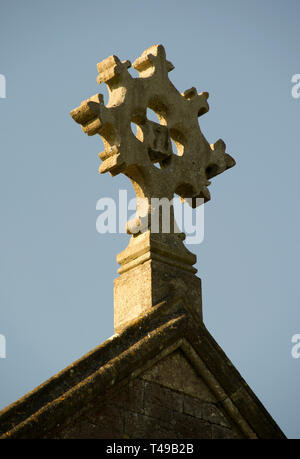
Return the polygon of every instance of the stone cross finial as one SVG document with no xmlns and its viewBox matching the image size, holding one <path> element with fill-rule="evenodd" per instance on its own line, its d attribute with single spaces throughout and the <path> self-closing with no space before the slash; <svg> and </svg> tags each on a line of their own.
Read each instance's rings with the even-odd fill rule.
<svg viewBox="0 0 300 459">
<path fill-rule="evenodd" d="M 147 231 L 150 219 L 148 218 L 154 210 L 151 202 L 152 198 L 166 198 L 171 201 L 175 193 L 183 199 L 190 198 L 188 202 L 194 207 L 200 201 L 195 198 L 203 198 L 205 203 L 210 199 L 209 186 L 211 178 L 232 167 L 235 163 L 232 157 L 225 153 L 225 143 L 221 140 L 210 146 L 201 132 L 197 118 L 208 111 L 208 93 L 204 92 L 197 94 L 195 87 L 179 93 L 169 79 L 168 74 L 174 67 L 166 58 L 164 47 L 160 44 L 149 48 L 132 64 L 139 73 L 139 78 L 133 78 L 128 70 L 131 64 L 128 60 L 122 62 L 115 56 L 111 56 L 98 64 L 98 83 L 106 82 L 109 92 L 109 101 L 105 107 L 102 94 L 98 94 L 85 101 L 71 113 L 72 118 L 82 126 L 83 131 L 89 135 L 99 134 L 103 140 L 105 150 L 99 154 L 102 161 L 99 173 L 110 172 L 113 176 L 122 172 L 129 177 L 135 189 L 138 200 L 136 218 L 133 225 L 128 225 L 128 232 L 135 234 L 126 250 L 118 256 L 118 261 L 122 266 L 119 271 L 120 274 L 128 272 L 151 260 L 151 287 L 153 291 L 153 260 L 162 265 L 168 265 L 185 272 L 195 273 L 193 266 L 197 258 L 188 251 L 182 243 L 183 235 L 173 234 L 152 234 L 151 228 Z M 151 109 L 158 115 L 159 124 L 147 119 L 147 108 Z M 138 126 L 136 136 L 131 129 L 131 122 Z M 171 139 L 176 143 L 177 153 L 173 151 Z M 161 295 L 153 295 L 161 299 Z M 139 205 L 139 200 L 145 204 Z"/>
</svg>

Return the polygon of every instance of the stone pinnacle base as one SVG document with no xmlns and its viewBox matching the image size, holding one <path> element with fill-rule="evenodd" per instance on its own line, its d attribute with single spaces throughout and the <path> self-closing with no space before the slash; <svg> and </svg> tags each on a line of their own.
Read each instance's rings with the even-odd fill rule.
<svg viewBox="0 0 300 459">
<path fill-rule="evenodd" d="M 116 334 L 120 332 L 139 316 L 148 312 L 159 303 L 178 297 L 185 298 L 196 320 L 202 321 L 201 280 L 195 275 L 196 269 L 192 266 L 196 261 L 196 256 L 189 252 L 183 244 L 181 235 L 173 234 L 153 234 L 148 232 L 132 238 L 127 248 L 116 258 L 121 265 L 119 270 L 120 276 L 114 280 L 114 326 Z"/>
</svg>

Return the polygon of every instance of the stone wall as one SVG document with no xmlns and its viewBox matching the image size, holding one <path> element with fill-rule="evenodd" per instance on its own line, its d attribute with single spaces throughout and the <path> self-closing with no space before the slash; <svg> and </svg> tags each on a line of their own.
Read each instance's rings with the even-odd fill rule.
<svg viewBox="0 0 300 459">
<path fill-rule="evenodd" d="M 115 438 L 190 439 L 196 438 L 203 439 L 242 438 L 243 436 L 238 429 L 222 410 L 209 390 L 194 372 L 179 351 L 170 356 L 164 361 L 132 380 L 116 392 L 104 394 L 64 426 L 60 426 L 49 436 L 59 438 Z M 179 369 L 181 378 L 177 375 Z"/>
</svg>

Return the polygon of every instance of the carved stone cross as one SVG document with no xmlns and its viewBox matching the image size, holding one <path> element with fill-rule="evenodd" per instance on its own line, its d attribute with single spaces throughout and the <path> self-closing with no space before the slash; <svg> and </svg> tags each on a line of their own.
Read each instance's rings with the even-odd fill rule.
<svg viewBox="0 0 300 459">
<path fill-rule="evenodd" d="M 176 292 L 186 293 L 196 314 L 201 318 L 201 295 L 200 280 L 194 275 L 196 258 L 183 244 L 184 235 L 172 231 L 168 234 L 160 232 L 154 234 L 148 226 L 150 221 L 149 217 L 155 210 L 151 198 L 166 198 L 171 201 L 175 193 L 183 199 L 190 198 L 189 203 L 194 207 L 198 202 L 197 198 L 203 198 L 205 203 L 210 199 L 209 186 L 211 178 L 232 167 L 235 163 L 232 157 L 225 153 L 225 144 L 221 139 L 211 146 L 202 134 L 198 122 L 198 117 L 208 112 L 208 93 L 204 92 L 197 94 L 195 87 L 179 93 L 169 79 L 168 74 L 174 67 L 166 58 L 166 54 L 163 45 L 156 45 L 149 48 L 132 64 L 139 73 L 139 78 L 133 78 L 128 70 L 131 64 L 128 60 L 122 62 L 115 56 L 111 56 L 98 64 L 98 83 L 106 82 L 109 92 L 109 101 L 105 107 L 102 94 L 98 94 L 85 101 L 71 113 L 72 118 L 82 126 L 83 131 L 89 135 L 99 134 L 103 140 L 105 150 L 99 154 L 102 161 L 99 173 L 110 172 L 113 176 L 122 172 L 132 181 L 138 200 L 135 222 L 128 225 L 128 232 L 133 234 L 127 249 L 118 256 L 120 278 L 115 280 L 115 327 L 118 332 L 135 317 Z M 159 124 L 147 119 L 148 107 L 157 114 Z M 136 136 L 131 129 L 131 122 L 137 125 Z M 171 138 L 177 147 L 177 152 L 173 151 Z M 196 292 L 194 299 L 190 288 Z"/>
</svg>

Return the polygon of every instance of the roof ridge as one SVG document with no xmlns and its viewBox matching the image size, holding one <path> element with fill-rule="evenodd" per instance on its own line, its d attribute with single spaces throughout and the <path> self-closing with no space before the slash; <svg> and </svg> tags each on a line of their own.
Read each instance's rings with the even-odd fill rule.
<svg viewBox="0 0 300 459">
<path fill-rule="evenodd" d="M 102 369 L 116 360 L 117 361 L 135 346 L 142 342 L 146 335 L 151 337 L 151 334 L 159 332 L 160 328 L 164 328 L 187 312 L 180 299 L 169 303 L 170 304 L 162 303 L 153 308 L 153 311 L 141 317 L 119 334 L 115 334 L 104 342 L 56 374 L 15 402 L 11 404 L 0 412 L 0 434 L 15 428 L 26 422 L 30 418 L 68 393 L 84 384 Z"/>
</svg>

